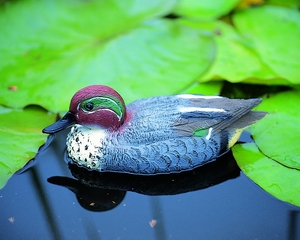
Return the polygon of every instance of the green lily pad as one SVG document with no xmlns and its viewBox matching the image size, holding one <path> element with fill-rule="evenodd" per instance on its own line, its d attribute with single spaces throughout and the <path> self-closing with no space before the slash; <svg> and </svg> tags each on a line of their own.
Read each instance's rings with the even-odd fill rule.
<svg viewBox="0 0 300 240">
<path fill-rule="evenodd" d="M 260 6 L 262 7 L 252 8 L 233 14 L 233 19 L 234 25 L 222 21 L 200 22 L 183 20 L 185 25 L 208 31 L 213 35 L 217 46 L 216 51 L 216 57 L 211 67 L 200 77 L 200 81 L 208 81 L 214 79 L 225 79 L 233 83 L 238 82 L 273 84 L 282 84 L 287 85 L 300 83 L 298 70 L 300 66 L 300 52 L 296 51 L 300 46 L 297 36 L 300 36 L 300 17 L 297 9 L 274 6 Z"/>
<path fill-rule="evenodd" d="M 0 189 L 4 187 L 9 178 L 17 171 L 23 167 L 27 162 L 35 156 L 40 146 L 44 144 L 47 138 L 47 136 L 40 131 L 46 126 L 54 122 L 56 116 L 53 114 L 49 114 L 43 109 L 36 107 L 29 107 L 23 110 L 13 110 L 0 106 L 0 141 L 1 145 L 0 158 Z"/>
<path fill-rule="evenodd" d="M 300 65 L 300 52 L 297 50 L 300 49 L 300 41 L 298 41 L 300 34 L 300 15 L 298 9 L 294 8 L 288 8 L 276 6 L 261 6 L 263 7 L 253 8 L 236 13 L 233 17 L 233 22 L 237 29 L 243 36 L 247 38 L 260 57 L 262 61 L 274 71 L 279 77 L 287 79 L 291 83 L 296 84 L 300 83 L 299 73 Z"/>
<path fill-rule="evenodd" d="M 167 1 L 157 0 L 147 4 L 137 0 L 111 1 L 79 1 L 74 2 L 56 1 L 29 1 L 12 3 L 0 11 L 0 24 L 2 28 L 0 38 L 0 51 L 2 60 L 0 64 L 0 76 L 6 81 L 0 81 L 0 103 L 15 108 L 21 108 L 29 104 L 38 104 L 49 110 L 56 112 L 67 110 L 71 97 L 78 89 L 91 84 L 106 84 L 116 89 L 124 98 L 126 102 L 153 95 L 163 95 L 177 93 L 191 85 L 209 66 L 214 57 L 215 47 L 212 39 L 198 29 L 189 28 L 176 21 L 160 18 L 173 7 L 175 1 Z M 12 86 L 17 87 L 18 91 L 11 91 Z"/>
<path fill-rule="evenodd" d="M 299 146 L 300 138 L 300 91 L 294 90 L 271 95 L 264 98 L 262 103 L 255 109 L 270 112 L 267 116 L 252 126 L 251 130 L 256 146 L 245 144 L 233 147 L 233 153 L 237 162 L 246 175 L 263 188 L 278 198 L 300 206 L 300 150 Z M 271 190 L 275 185 L 280 191 Z M 270 180 L 274 181 L 274 185 L 270 185 Z"/>
<path fill-rule="evenodd" d="M 203 19 L 214 19 L 224 15 L 228 13 L 238 4 L 239 0 L 212 0 L 208 1 L 190 0 L 182 0 L 178 2 L 178 4 L 174 10 L 174 13 L 182 16 L 190 18 Z"/>
<path fill-rule="evenodd" d="M 295 168 L 300 170 L 300 145 L 296 143 L 300 143 L 300 101 L 300 91 L 290 91 L 277 94 L 271 95 L 264 99 L 262 103 L 255 110 L 268 111 L 269 115 L 253 126 L 252 131 L 253 138 L 260 149 L 264 154 L 270 158 L 274 159 L 286 167 Z"/>
<path fill-rule="evenodd" d="M 294 8 L 298 8 L 299 4 L 299 0 L 268 0 L 268 4 L 283 6 L 294 7 Z"/>
<path fill-rule="evenodd" d="M 201 94 L 202 95 L 219 95 L 221 91 L 223 84 L 223 82 L 217 81 L 213 82 L 209 82 L 203 83 L 196 82 L 187 88 L 180 92 L 177 93 Z"/>
<path fill-rule="evenodd" d="M 201 81 L 208 81 L 212 79 L 225 79 L 231 82 L 248 82 L 252 79 L 261 79 L 258 81 L 270 84 L 271 83 L 287 83 L 287 81 L 283 79 L 279 79 L 278 75 L 265 63 L 257 56 L 256 49 L 250 45 L 246 39 L 238 33 L 233 26 L 221 21 L 202 23 L 194 23 L 185 21 L 185 24 L 201 29 L 205 29 L 214 33 L 214 37 L 217 47 L 216 57 L 212 65 L 200 78 Z"/>
<path fill-rule="evenodd" d="M 272 195 L 283 201 L 288 202 L 295 205 L 300 207 L 300 171 L 296 169 L 289 168 L 267 157 L 261 152 L 260 152 L 255 143 L 247 143 L 245 144 L 238 144 L 233 147 L 233 153 L 241 170 L 252 180 L 266 191 Z"/>
</svg>

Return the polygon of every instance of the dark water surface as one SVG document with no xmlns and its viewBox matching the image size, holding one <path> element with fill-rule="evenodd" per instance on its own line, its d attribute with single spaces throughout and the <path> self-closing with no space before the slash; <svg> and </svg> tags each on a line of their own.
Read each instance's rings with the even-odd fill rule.
<svg viewBox="0 0 300 240">
<path fill-rule="evenodd" d="M 300 209 L 276 199 L 266 193 L 240 172 L 234 161 L 229 153 L 214 163 L 191 172 L 155 177 L 140 177 L 117 174 L 94 174 L 72 165 L 68 165 L 63 159 L 66 132 L 58 135 L 49 148 L 38 155 L 33 166 L 23 173 L 15 176 L 10 180 L 4 189 L 0 190 L 0 239 L 232 239 L 286 239 L 293 240 L 300 239 Z"/>
</svg>

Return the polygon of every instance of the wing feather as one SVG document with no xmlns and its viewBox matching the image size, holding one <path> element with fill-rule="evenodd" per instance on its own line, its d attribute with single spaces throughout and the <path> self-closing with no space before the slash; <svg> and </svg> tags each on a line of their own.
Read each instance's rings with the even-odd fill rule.
<svg viewBox="0 0 300 240">
<path fill-rule="evenodd" d="M 250 99 L 246 100 L 240 99 L 230 99 L 223 97 L 207 97 L 195 95 L 187 95 L 164 96 L 147 98 L 136 101 L 127 105 L 127 111 L 129 118 L 119 131 L 123 134 L 119 135 L 118 140 L 133 144 L 145 144 L 157 141 L 161 141 L 172 138 L 192 136 L 196 130 L 214 128 L 214 132 L 216 133 L 224 129 L 241 117 L 251 111 L 252 108 L 261 102 L 261 99 Z"/>
</svg>

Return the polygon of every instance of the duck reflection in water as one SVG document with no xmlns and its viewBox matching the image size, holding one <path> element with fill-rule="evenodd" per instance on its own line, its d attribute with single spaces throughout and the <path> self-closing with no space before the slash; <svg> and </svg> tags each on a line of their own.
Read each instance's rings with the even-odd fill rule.
<svg viewBox="0 0 300 240">
<path fill-rule="evenodd" d="M 69 164 L 69 168 L 75 179 L 66 177 L 56 176 L 48 178 L 48 182 L 65 187 L 75 193 L 78 201 L 82 207 L 88 210 L 101 212 L 113 209 L 121 203 L 125 196 L 127 191 L 131 191 L 150 196 L 171 195 L 194 191 L 207 188 L 223 182 L 227 180 L 237 178 L 240 174 L 240 170 L 230 151 L 215 161 L 190 171 L 179 173 L 145 176 L 116 173 L 103 173 L 96 171 L 90 171 L 71 162 Z"/>
</svg>

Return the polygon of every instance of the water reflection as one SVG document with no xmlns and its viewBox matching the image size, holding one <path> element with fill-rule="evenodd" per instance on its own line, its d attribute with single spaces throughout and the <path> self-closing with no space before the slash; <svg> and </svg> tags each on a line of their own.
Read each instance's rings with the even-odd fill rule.
<svg viewBox="0 0 300 240">
<path fill-rule="evenodd" d="M 55 176 L 48 178 L 48 182 L 58 185 L 64 186 L 76 194 L 77 199 L 81 206 L 89 210 L 96 211 L 102 211 L 111 209 L 121 202 L 127 191 L 136 192 L 141 194 L 154 196 L 161 195 L 173 195 L 202 189 L 213 186 L 224 181 L 238 177 L 240 175 L 240 171 L 230 151 L 215 161 L 190 171 L 179 173 L 168 174 L 149 176 L 143 176 L 127 174 L 113 173 L 101 173 L 96 171 L 92 171 L 79 167 L 75 164 L 69 163 L 69 169 L 75 179 L 62 176 Z"/>
<path fill-rule="evenodd" d="M 298 239 L 299 233 L 297 235 L 297 230 L 299 231 L 297 224 L 299 222 L 298 220 L 300 217 L 300 213 L 299 211 L 291 210 L 293 211 L 289 211 L 289 223 L 288 236 L 288 240 L 294 240 Z"/>
<path fill-rule="evenodd" d="M 76 197 L 80 205 L 87 210 L 100 212 L 110 210 L 114 208 L 120 204 L 126 195 L 126 191 L 114 190 L 88 186 L 84 184 L 77 180 L 71 178 L 65 177 L 48 177 L 48 182 L 66 187 L 67 188 L 76 194 Z"/>
<path fill-rule="evenodd" d="M 300 213 L 299 208 L 294 207 L 275 199 L 266 193 L 240 172 L 230 153 L 215 162 L 191 171 L 177 174 L 148 177 L 135 176 L 123 174 L 103 174 L 91 172 L 71 164 L 67 164 L 62 160 L 65 147 L 66 132 L 56 136 L 50 147 L 38 155 L 34 165 L 28 171 L 12 177 L 5 188 L 0 191 L 0 213 L 1 239 L 146 239 L 231 239 L 285 239 L 294 240 L 299 239 Z"/>
</svg>

